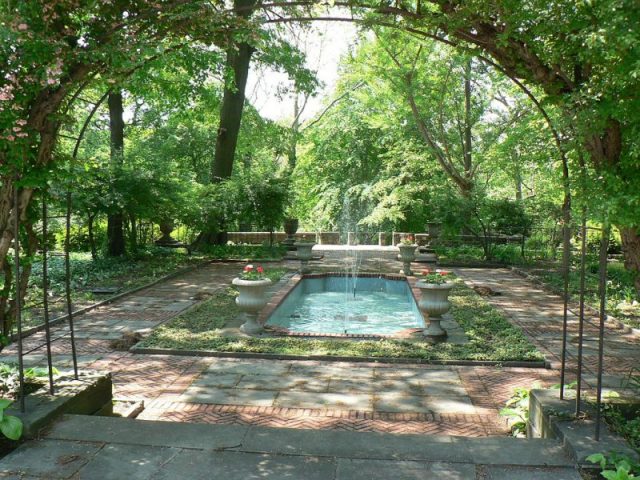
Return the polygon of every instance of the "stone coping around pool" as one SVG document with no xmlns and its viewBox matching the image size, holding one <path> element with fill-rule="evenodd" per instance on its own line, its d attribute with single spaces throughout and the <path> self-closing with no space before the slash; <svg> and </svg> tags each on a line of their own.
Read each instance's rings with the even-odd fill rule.
<svg viewBox="0 0 640 480">
<path fill-rule="evenodd" d="M 563 400 L 559 399 L 559 389 L 535 389 L 530 391 L 529 402 L 529 422 L 527 428 L 527 438 L 552 438 L 560 440 L 566 452 L 579 465 L 584 468 L 595 468 L 599 466 L 585 460 L 590 455 L 596 453 L 607 453 L 613 451 L 627 455 L 638 460 L 638 455 L 621 436 L 611 430 L 602 418 L 599 442 L 595 440 L 595 423 L 593 419 L 595 415 L 594 407 L 585 402 L 582 409 L 587 414 L 584 419 L 576 420 L 571 419 L 575 412 L 575 394 Z"/>
<path fill-rule="evenodd" d="M 64 414 L 72 414 L 91 415 L 99 411 L 112 401 L 112 379 L 110 373 L 91 371 L 82 371 L 76 381 L 72 373 L 68 372 L 56 378 L 54 385 L 54 395 L 49 394 L 48 384 L 33 392 L 25 397 L 25 412 L 20 412 L 17 400 L 5 413 L 16 416 L 23 421 L 23 439 L 34 438 L 38 436 L 40 431 Z"/>
<path fill-rule="evenodd" d="M 487 366 L 525 368 L 540 368 L 551 369 L 548 361 L 503 361 L 481 360 L 443 360 L 397 357 L 343 356 L 321 355 L 302 355 L 220 351 L 206 350 L 180 350 L 168 348 L 152 348 L 138 347 L 134 345 L 128 352 L 135 354 L 154 355 L 168 356 L 166 355 L 201 357 L 232 358 L 262 359 L 269 360 L 318 361 L 343 362 L 379 364 L 437 365 L 448 366 Z"/>
<path fill-rule="evenodd" d="M 344 272 L 322 272 L 324 273 L 295 274 L 276 292 L 258 316 L 258 320 L 264 327 L 266 331 L 274 336 L 283 336 L 313 338 L 334 338 L 357 339 L 405 339 L 420 336 L 423 328 L 412 328 L 403 330 L 393 334 L 354 334 L 311 332 L 295 332 L 286 328 L 267 325 L 268 320 L 277 308 L 303 279 L 312 279 L 332 277 L 350 277 L 354 275 Z M 355 275 L 362 278 L 382 278 L 386 280 L 407 281 L 416 305 L 420 297 L 420 289 L 415 287 L 417 277 L 397 274 L 363 272 Z"/>
</svg>

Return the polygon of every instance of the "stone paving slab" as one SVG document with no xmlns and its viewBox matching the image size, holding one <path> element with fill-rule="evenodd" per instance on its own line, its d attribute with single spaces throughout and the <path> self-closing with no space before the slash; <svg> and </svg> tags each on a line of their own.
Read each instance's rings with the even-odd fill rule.
<svg viewBox="0 0 640 480">
<path fill-rule="evenodd" d="M 191 480 L 200 480 L 223 479 L 227 480 L 276 479 L 286 479 L 325 480 L 334 478 L 336 467 L 334 458 L 298 457 L 247 453 L 225 452 L 218 452 L 182 451 L 166 465 L 153 478 L 159 480 L 173 480 L 179 478 L 187 478 Z"/>
<path fill-rule="evenodd" d="M 488 480 L 582 480 L 582 478 L 575 468 L 547 468 L 523 467 L 501 466 L 492 466 L 482 470 L 486 475 L 482 478 Z"/>
<path fill-rule="evenodd" d="M 104 444 L 100 442 L 92 443 L 72 441 L 45 440 L 37 442 L 27 442 L 0 461 L 0 472 L 17 474 L 21 473 L 39 478 L 44 478 L 52 480 L 59 479 L 67 479 L 83 466 L 89 462 Z"/>
<path fill-rule="evenodd" d="M 444 413 L 451 412 L 467 414 L 473 414 L 478 413 L 469 396 L 421 396 L 409 395 L 398 392 L 387 392 L 375 394 L 374 408 L 376 411 L 391 412 L 402 412 L 406 411 L 415 412 L 427 412 Z"/>
<path fill-rule="evenodd" d="M 213 428 L 209 425 L 191 424 L 177 424 L 166 422 L 154 422 L 114 417 L 106 417 L 71 415 L 65 415 L 62 421 L 55 424 L 47 435 L 47 439 L 87 442 L 99 442 L 115 444 L 212 450 L 230 448 L 241 444 L 248 431 L 247 427 L 218 425 Z"/>
<path fill-rule="evenodd" d="M 157 472 L 165 469 L 164 465 L 173 460 L 182 451 L 176 448 L 166 447 L 113 444 L 108 444 L 98 451 L 92 459 L 78 471 L 79 479 L 122 480 L 145 480 L 157 477 Z"/>
<path fill-rule="evenodd" d="M 278 392 L 274 391 L 260 390 L 236 389 L 227 389 L 212 387 L 206 387 L 192 386 L 186 390 L 184 394 L 179 397 L 178 401 L 194 403 L 222 404 L 235 405 L 268 406 L 274 405 Z"/>
<path fill-rule="evenodd" d="M 372 411 L 374 406 L 374 399 L 372 394 L 361 394 L 349 392 L 335 393 L 325 393 L 290 391 L 282 391 L 278 395 L 274 403 L 275 406 L 321 409 L 334 409 L 349 410 Z"/>
<path fill-rule="evenodd" d="M 476 470 L 475 465 L 466 463 L 424 462 L 398 461 L 347 459 L 339 459 L 336 474 L 336 480 L 421 480 L 430 479 L 467 480 L 476 478 Z"/>
</svg>

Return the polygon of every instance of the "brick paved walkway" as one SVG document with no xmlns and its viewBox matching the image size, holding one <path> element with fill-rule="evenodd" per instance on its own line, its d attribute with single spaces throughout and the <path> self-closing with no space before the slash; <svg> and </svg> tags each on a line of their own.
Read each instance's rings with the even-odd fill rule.
<svg viewBox="0 0 640 480">
<path fill-rule="evenodd" d="M 551 363 L 554 369 L 559 369 L 561 365 L 563 310 L 562 298 L 545 290 L 507 269 L 476 269 L 460 268 L 455 271 L 471 286 L 486 285 L 501 294 L 487 299 L 490 303 L 504 311 L 508 315 L 511 322 L 519 326 Z M 622 386 L 631 369 L 640 365 L 640 339 L 631 333 L 626 333 L 618 325 L 608 321 L 605 332 L 603 382 L 604 387 L 620 392 L 624 390 Z M 584 379 L 587 388 L 596 386 L 599 318 L 586 311 L 583 348 Z M 568 319 L 567 368 L 570 373 L 566 383 L 575 380 L 577 369 L 578 331 L 578 316 L 572 311 Z"/>
</svg>

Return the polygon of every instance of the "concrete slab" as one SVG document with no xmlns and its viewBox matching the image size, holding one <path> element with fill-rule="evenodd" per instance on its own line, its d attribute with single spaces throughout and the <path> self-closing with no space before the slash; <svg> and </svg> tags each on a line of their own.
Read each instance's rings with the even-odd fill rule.
<svg viewBox="0 0 640 480">
<path fill-rule="evenodd" d="M 476 478 L 475 465 L 459 463 L 458 464 L 437 462 L 433 463 L 402 461 L 346 459 L 339 459 L 336 475 L 336 480 L 419 480 L 432 479 L 465 480 Z"/>
<path fill-rule="evenodd" d="M 578 472 L 573 468 L 540 468 L 524 467 L 502 466 L 486 467 L 486 480 L 581 480 L 582 478 Z"/>
<path fill-rule="evenodd" d="M 374 406 L 372 394 L 354 393 L 324 393 L 293 391 L 281 391 L 275 400 L 274 405 L 282 407 L 307 408 L 314 408 L 323 409 L 328 408 L 346 410 L 351 410 L 372 411 Z"/>
<path fill-rule="evenodd" d="M 193 382 L 192 386 L 209 387 L 235 387 L 242 377 L 242 375 L 233 373 L 206 372 L 201 375 Z"/>
<path fill-rule="evenodd" d="M 278 393 L 277 391 L 225 388 L 190 386 L 178 400 L 179 402 L 212 404 L 233 405 L 270 406 L 274 405 Z"/>
<path fill-rule="evenodd" d="M 308 377 L 298 374 L 286 374 L 281 376 L 271 375 L 244 375 L 235 388 L 244 389 L 273 390 L 296 390 L 318 392 L 327 392 L 330 380 L 320 378 Z"/>
<path fill-rule="evenodd" d="M 542 439 L 516 439 L 509 437 L 489 437 L 480 439 L 463 438 L 462 442 L 469 445 L 470 456 L 468 460 L 477 464 L 500 465 L 545 466 L 573 466 L 573 462 L 569 458 L 563 449 L 561 444 L 554 440 Z"/>
<path fill-rule="evenodd" d="M 162 446 L 180 448 L 208 449 L 227 448 L 241 444 L 248 427 L 231 425 L 216 425 L 214 429 L 212 425 L 148 421 L 123 418 L 71 415 L 65 415 L 60 423 L 55 424 L 49 434 L 48 438 L 60 440 L 75 440 L 92 442 L 101 441 L 107 443 L 115 443 L 133 445 Z"/>
<path fill-rule="evenodd" d="M 251 427 L 243 441 L 242 450 L 256 452 L 289 455 L 333 456 L 342 458 L 432 461 L 453 462 L 469 462 L 470 455 L 469 444 L 462 442 L 462 437 L 384 434 L 369 432 L 349 432 L 330 430 L 315 430 L 275 429 Z"/>
<path fill-rule="evenodd" d="M 281 375 L 288 372 L 290 368 L 290 363 L 283 361 L 223 361 L 215 361 L 204 371 L 214 373 L 230 373 L 246 375 Z"/>
<path fill-rule="evenodd" d="M 90 461 L 97 452 L 103 447 L 104 443 L 91 443 L 71 441 L 48 440 L 31 441 L 22 445 L 15 451 L 0 461 L 0 473 L 13 474 L 23 474 L 50 479 L 67 479 Z"/>
<path fill-rule="evenodd" d="M 96 454 L 96 456 L 79 471 L 79 477 L 83 479 L 110 480 L 146 480 L 154 478 L 154 474 L 167 462 L 171 460 L 181 450 L 174 448 L 131 445 L 111 444 L 106 446 Z"/>
<path fill-rule="evenodd" d="M 325 480 L 334 478 L 336 466 L 333 459 L 310 457 L 294 457 L 227 452 L 182 451 L 153 478 L 159 480 L 171 480 L 185 478 L 192 480 L 209 480 L 213 479 L 238 480 L 276 479 L 307 480 Z"/>
<path fill-rule="evenodd" d="M 375 411 L 386 412 L 390 412 L 453 413 L 474 414 L 478 412 L 468 396 L 421 396 L 411 395 L 401 392 L 380 392 L 375 395 L 374 406 Z"/>
</svg>

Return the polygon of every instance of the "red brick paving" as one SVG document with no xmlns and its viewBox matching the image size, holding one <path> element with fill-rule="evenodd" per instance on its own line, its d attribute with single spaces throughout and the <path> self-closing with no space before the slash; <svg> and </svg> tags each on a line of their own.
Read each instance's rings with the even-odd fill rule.
<svg viewBox="0 0 640 480">
<path fill-rule="evenodd" d="M 475 437 L 481 437 L 493 435 L 504 435 L 508 430 L 506 422 L 492 414 L 436 414 L 372 412 L 271 407 L 255 407 L 231 405 L 213 405 L 170 402 L 152 402 L 138 418 L 149 420 L 158 420 L 193 423 L 261 426 L 266 427 L 375 432 L 405 434 L 453 435 Z"/>
</svg>

